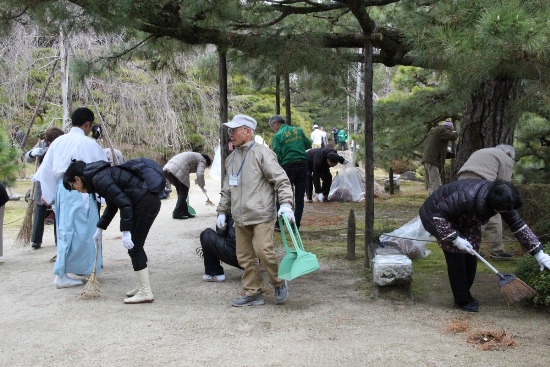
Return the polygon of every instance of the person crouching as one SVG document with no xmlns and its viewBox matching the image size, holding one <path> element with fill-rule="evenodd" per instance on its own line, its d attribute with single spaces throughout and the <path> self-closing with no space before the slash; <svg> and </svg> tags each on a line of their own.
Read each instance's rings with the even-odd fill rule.
<svg viewBox="0 0 550 367">
<path fill-rule="evenodd" d="M 68 168 L 64 175 L 63 184 L 67 190 L 75 190 L 82 193 L 94 193 L 105 199 L 106 207 L 97 224 L 97 229 L 93 238 L 96 246 L 100 245 L 102 240 L 102 231 L 106 229 L 120 208 L 120 227 L 123 245 L 128 251 L 138 283 L 137 287 L 126 293 L 127 298 L 123 302 L 127 304 L 148 303 L 154 302 L 154 296 L 151 290 L 147 265 L 147 258 L 144 248 L 145 241 L 149 231 L 160 210 L 161 202 L 159 195 L 148 190 L 141 178 L 122 168 L 115 166 L 111 166 L 108 162 L 100 161 L 87 164 L 82 161 L 73 161 Z"/>
</svg>

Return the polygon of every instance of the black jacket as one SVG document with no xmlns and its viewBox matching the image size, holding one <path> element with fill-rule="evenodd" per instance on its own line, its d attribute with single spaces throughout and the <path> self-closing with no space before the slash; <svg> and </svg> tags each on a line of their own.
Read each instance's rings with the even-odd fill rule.
<svg viewBox="0 0 550 367">
<path fill-rule="evenodd" d="M 111 166 L 109 162 L 101 161 L 86 164 L 84 171 L 84 184 L 89 193 L 95 193 L 104 198 L 106 203 L 106 207 L 97 224 L 98 228 L 106 229 L 120 208 L 120 231 L 129 231 L 132 229 L 133 215 L 133 208 L 137 206 L 144 196 L 150 194 L 149 190 L 145 187 L 142 179 L 128 171 L 115 166 Z"/>
<path fill-rule="evenodd" d="M 488 208 L 487 198 L 492 181 L 480 179 L 462 179 L 442 186 L 426 199 L 419 212 L 424 228 L 436 238 L 439 244 L 445 251 L 454 252 L 460 252 L 451 242 L 459 236 L 469 241 L 475 249 L 479 249 L 482 233 L 481 228 L 482 224 L 486 224 L 491 217 L 497 213 Z M 516 210 L 500 213 L 503 220 L 510 228 L 523 247 L 532 254 L 538 252 L 541 248 L 540 242 L 521 218 Z"/>
<path fill-rule="evenodd" d="M 332 181 L 332 175 L 330 171 L 330 167 L 327 162 L 327 156 L 329 153 L 333 153 L 337 154 L 336 150 L 329 148 L 315 148 L 307 151 L 307 155 L 308 159 L 307 166 L 308 175 L 312 175 L 311 176 L 316 193 L 323 193 L 327 198 L 330 190 L 330 185 L 324 185 L 321 188 L 321 179 L 324 183 L 330 177 L 330 181 Z M 339 163 L 344 164 L 345 158 L 339 155 Z"/>
</svg>

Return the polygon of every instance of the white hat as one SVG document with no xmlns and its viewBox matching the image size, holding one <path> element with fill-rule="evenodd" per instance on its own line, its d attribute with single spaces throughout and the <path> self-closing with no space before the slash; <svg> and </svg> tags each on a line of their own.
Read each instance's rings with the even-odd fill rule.
<svg viewBox="0 0 550 367">
<path fill-rule="evenodd" d="M 313 126 L 314 129 L 318 128 L 318 126 L 319 125 L 315 124 Z"/>
<path fill-rule="evenodd" d="M 252 130 L 256 130 L 257 124 L 256 120 L 251 117 L 246 115 L 239 114 L 234 116 L 234 118 L 230 121 L 223 124 L 224 125 L 230 128 L 235 128 L 239 127 L 244 126 L 251 128 Z"/>
</svg>

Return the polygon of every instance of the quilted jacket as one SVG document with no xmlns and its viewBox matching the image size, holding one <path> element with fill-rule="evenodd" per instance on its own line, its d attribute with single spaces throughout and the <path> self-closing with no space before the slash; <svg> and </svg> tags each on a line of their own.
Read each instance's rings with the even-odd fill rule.
<svg viewBox="0 0 550 367">
<path fill-rule="evenodd" d="M 435 237 L 443 250 L 451 252 L 462 252 L 453 245 L 452 241 L 459 236 L 469 241 L 475 250 L 479 250 L 482 233 L 481 226 L 486 223 L 496 213 L 487 206 L 487 197 L 492 181 L 480 179 L 462 179 L 442 186 L 426 199 L 419 212 L 424 228 Z M 508 225 L 524 249 L 533 255 L 543 249 L 537 237 L 523 221 L 516 210 L 500 213 L 503 221 Z"/>
<path fill-rule="evenodd" d="M 145 187 L 142 179 L 126 170 L 115 166 L 111 166 L 109 162 L 101 161 L 86 164 L 84 171 L 84 183 L 89 193 L 95 193 L 104 198 L 106 203 L 106 207 L 97 224 L 98 228 L 106 229 L 120 208 L 120 231 L 129 231 L 132 229 L 133 215 L 133 208 L 138 205 L 145 195 L 149 195 L 149 190 Z"/>
</svg>

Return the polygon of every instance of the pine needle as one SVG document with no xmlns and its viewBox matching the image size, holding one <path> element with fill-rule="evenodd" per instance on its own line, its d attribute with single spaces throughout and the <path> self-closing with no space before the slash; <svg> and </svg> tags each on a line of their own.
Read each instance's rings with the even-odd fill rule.
<svg viewBox="0 0 550 367">
<path fill-rule="evenodd" d="M 513 304 L 527 298 L 531 297 L 535 295 L 535 291 L 531 287 L 521 280 L 517 278 L 501 287 L 501 292 L 505 298 L 508 304 Z"/>
</svg>

